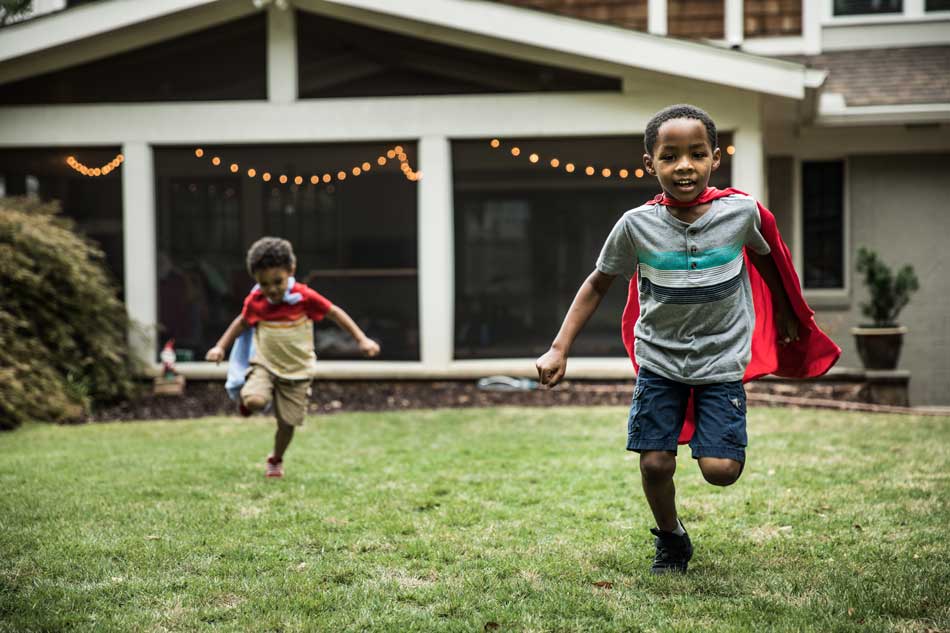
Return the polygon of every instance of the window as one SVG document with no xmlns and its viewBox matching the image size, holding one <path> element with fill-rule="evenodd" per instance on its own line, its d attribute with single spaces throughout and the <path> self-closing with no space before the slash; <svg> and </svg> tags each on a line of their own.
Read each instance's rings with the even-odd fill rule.
<svg viewBox="0 0 950 633">
<path fill-rule="evenodd" d="M 804 161 L 802 165 L 802 224 L 803 284 L 806 289 L 844 289 L 844 161 Z"/>
<path fill-rule="evenodd" d="M 925 11 L 950 11 L 950 0 L 926 0 L 925 7 Z"/>
<path fill-rule="evenodd" d="M 122 167 L 97 177 L 83 175 L 66 162 L 70 156 L 84 165 L 91 167 L 100 167 L 113 161 L 121 149 L 117 147 L 87 147 L 8 149 L 0 149 L 0 181 L 4 196 L 35 195 L 45 201 L 58 200 L 62 209 L 62 215 L 74 221 L 78 232 L 95 242 L 105 254 L 105 263 L 117 287 L 121 290 L 123 286 L 123 228 Z"/>
<path fill-rule="evenodd" d="M 418 323 L 416 185 L 400 172 L 398 159 L 381 166 L 375 160 L 395 143 L 372 143 L 323 145 L 203 147 L 204 157 L 196 158 L 194 148 L 161 148 L 155 150 L 157 211 L 160 342 L 175 336 L 177 348 L 200 360 L 239 311 L 254 282 L 245 269 L 246 249 L 258 238 L 269 234 L 291 240 L 297 257 L 297 278 L 342 307 L 382 348 L 383 360 L 419 360 Z M 320 358 L 362 358 L 348 333 L 326 320 L 317 325 L 315 343 Z M 402 144 L 410 164 L 415 167 L 415 143 Z M 371 161 L 370 172 L 353 177 L 352 167 Z M 341 182 L 335 174 L 346 169 L 348 178 Z M 218 167 L 208 160 L 216 155 L 222 160 Z M 323 174 L 333 174 L 328 184 L 323 181 Z M 288 176 L 287 184 L 280 184 L 281 174 Z M 299 186 L 293 182 L 296 175 L 303 177 Z M 262 181 L 266 171 L 270 182 Z"/>
<path fill-rule="evenodd" d="M 608 232 L 624 212 L 645 202 L 659 192 L 655 179 L 635 176 L 644 150 L 641 137 L 508 139 L 497 150 L 491 147 L 488 139 L 452 143 L 455 220 L 455 355 L 456 359 L 533 357 L 547 350 L 581 282 L 590 274 Z M 627 281 L 619 277 L 573 346 L 573 356 L 621 356 L 625 354 L 620 335 L 620 319 L 627 296 Z M 730 157 L 723 153 L 723 163 L 710 184 L 721 187 L 730 183 Z M 586 165 L 597 166 L 596 176 L 587 176 L 584 172 Z M 574 174 L 564 171 L 568 161 L 575 162 Z M 627 179 L 616 177 L 620 168 L 628 169 Z M 514 159 L 509 148 L 520 148 L 521 156 Z M 600 170 L 608 166 L 612 176 L 604 178 Z M 729 145 L 728 137 L 719 139 L 722 147 Z M 558 158 L 558 168 L 549 166 L 553 158 Z M 531 162 L 531 153 L 538 153 L 538 162 Z"/>
<path fill-rule="evenodd" d="M 833 9 L 833 15 L 838 16 L 864 15 L 871 14 L 903 13 L 903 0 L 834 0 Z"/>
</svg>

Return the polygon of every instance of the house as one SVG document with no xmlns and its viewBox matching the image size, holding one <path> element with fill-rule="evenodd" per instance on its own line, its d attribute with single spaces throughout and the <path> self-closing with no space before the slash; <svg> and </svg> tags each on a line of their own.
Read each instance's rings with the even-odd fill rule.
<svg viewBox="0 0 950 633">
<path fill-rule="evenodd" d="M 776 214 L 820 323 L 845 350 L 841 366 L 859 366 L 848 328 L 862 321 L 859 305 L 866 296 L 853 270 L 858 245 L 874 247 L 892 264 L 913 263 L 923 286 L 900 318 L 909 327 L 901 367 L 910 372 L 914 404 L 950 404 L 950 255 L 944 245 L 950 233 L 941 184 L 950 154 L 950 4 L 945 0 L 588 0 L 102 0 L 87 2 L 44 1 L 49 12 L 0 28 L 0 192 L 57 198 L 81 229 L 102 244 L 131 314 L 143 327 L 132 332 L 138 354 L 154 363 L 160 344 L 173 336 L 190 377 L 223 377 L 223 369 L 199 361 L 237 311 L 249 285 L 242 258 L 249 243 L 264 233 L 286 236 L 298 249 L 298 276 L 341 303 L 384 348 L 382 360 L 360 361 L 332 327 L 317 327 L 322 372 L 339 377 L 472 377 L 495 373 L 530 374 L 534 358 L 546 349 L 579 283 L 590 271 L 603 238 L 619 215 L 653 196 L 657 187 L 640 171 L 644 125 L 652 113 L 670 103 L 693 102 L 710 111 L 720 127 L 724 161 L 712 184 L 734 184 L 763 200 Z M 626 289 L 618 282 L 575 346 L 569 376 L 629 377 L 617 327 Z"/>
</svg>

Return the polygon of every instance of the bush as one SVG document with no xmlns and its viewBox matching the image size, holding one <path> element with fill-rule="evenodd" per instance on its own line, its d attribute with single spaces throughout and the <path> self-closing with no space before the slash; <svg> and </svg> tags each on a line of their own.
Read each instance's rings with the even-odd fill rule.
<svg viewBox="0 0 950 633">
<path fill-rule="evenodd" d="M 919 288 L 918 278 L 910 265 L 903 266 L 895 277 L 890 269 L 874 251 L 861 246 L 857 256 L 857 270 L 864 275 L 864 282 L 870 294 L 870 302 L 861 306 L 863 314 L 872 320 L 876 327 L 891 327 L 896 325 L 897 316 L 908 303 L 912 294 Z"/>
<path fill-rule="evenodd" d="M 129 322 L 124 305 L 118 300 L 116 289 L 103 265 L 104 253 L 74 232 L 72 223 L 58 215 L 58 206 L 22 198 L 0 198 L 0 429 L 12 429 L 28 419 L 61 422 L 79 418 L 97 404 L 113 402 L 131 396 L 135 371 L 126 338 Z"/>
</svg>

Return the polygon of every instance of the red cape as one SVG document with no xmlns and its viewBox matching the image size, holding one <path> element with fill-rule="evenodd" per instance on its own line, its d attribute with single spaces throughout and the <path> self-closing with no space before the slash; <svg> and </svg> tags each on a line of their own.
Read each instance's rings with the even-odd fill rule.
<svg viewBox="0 0 950 633">
<path fill-rule="evenodd" d="M 842 350 L 815 324 L 814 313 L 805 301 L 789 250 L 781 238 L 774 215 L 757 201 L 761 219 L 761 233 L 770 247 L 772 256 L 793 309 L 799 321 L 799 340 L 785 345 L 779 345 L 772 313 L 771 291 L 745 252 L 745 263 L 751 286 L 756 321 L 752 337 L 751 358 L 742 382 L 747 382 L 768 374 L 794 378 L 818 377 L 828 371 L 838 360 Z M 634 328 L 640 313 L 638 279 L 636 275 L 630 281 L 627 301 L 622 318 L 622 340 L 635 369 L 639 371 L 634 352 L 635 339 Z M 650 203 L 682 207 L 693 206 L 735 194 L 748 195 L 734 188 L 722 190 L 709 187 L 696 199 L 685 204 L 659 194 Z M 679 444 L 689 443 L 695 429 L 692 400 L 691 396 L 684 425 L 679 438 Z"/>
</svg>

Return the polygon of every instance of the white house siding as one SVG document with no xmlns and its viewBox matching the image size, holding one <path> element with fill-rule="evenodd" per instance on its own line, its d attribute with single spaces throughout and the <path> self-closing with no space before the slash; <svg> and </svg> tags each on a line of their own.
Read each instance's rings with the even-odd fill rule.
<svg viewBox="0 0 950 633">
<path fill-rule="evenodd" d="M 950 160 L 950 154 L 914 154 L 855 156 L 848 158 L 848 192 L 850 212 L 851 251 L 848 255 L 852 278 L 850 307 L 819 309 L 817 319 L 845 351 L 839 365 L 854 367 L 861 366 L 849 327 L 867 320 L 861 315 L 860 304 L 867 300 L 867 292 L 854 269 L 858 246 L 867 246 L 877 251 L 890 266 L 896 268 L 906 263 L 914 266 L 922 286 L 899 317 L 900 323 L 909 327 L 899 367 L 911 371 L 911 403 L 917 405 L 950 405 L 950 275 L 950 220 L 945 195 L 939 184 L 945 180 L 945 166 Z"/>
</svg>

